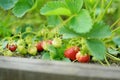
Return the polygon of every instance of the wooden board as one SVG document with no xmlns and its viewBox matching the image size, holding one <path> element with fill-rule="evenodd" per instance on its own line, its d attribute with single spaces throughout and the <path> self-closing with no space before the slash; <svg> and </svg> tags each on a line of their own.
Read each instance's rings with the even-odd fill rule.
<svg viewBox="0 0 120 80">
<path fill-rule="evenodd" d="M 18 58 L 10 57 L 4 57 L 0 56 L 0 80 L 120 80 L 120 68 L 118 67 L 105 67 L 98 65 L 86 64 L 74 63 L 70 63 L 55 61 L 46 61 L 35 59 Z"/>
</svg>

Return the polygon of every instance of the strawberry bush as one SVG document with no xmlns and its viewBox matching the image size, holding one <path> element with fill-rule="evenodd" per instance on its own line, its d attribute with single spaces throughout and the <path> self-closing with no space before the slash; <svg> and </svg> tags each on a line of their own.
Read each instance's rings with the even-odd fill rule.
<svg viewBox="0 0 120 80">
<path fill-rule="evenodd" d="M 114 63 L 119 65 L 120 61 L 120 55 L 119 57 L 120 49 L 120 26 L 120 19 L 119 14 L 120 10 L 119 5 L 120 1 L 118 0 L 8 0 L 2 0 L 0 3 L 1 12 L 0 13 L 3 17 L 0 18 L 1 34 L 0 52 L 2 56 L 12 56 L 21 57 L 34 58 L 48 60 L 55 60 L 71 62 L 90 63 L 99 63 L 103 65 L 108 65 L 108 66 Z M 4 21 L 1 20 L 4 19 Z"/>
</svg>

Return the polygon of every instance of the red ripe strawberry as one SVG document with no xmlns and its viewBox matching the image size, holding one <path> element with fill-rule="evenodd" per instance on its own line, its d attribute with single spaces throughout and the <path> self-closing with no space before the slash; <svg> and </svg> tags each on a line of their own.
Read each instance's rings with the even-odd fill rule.
<svg viewBox="0 0 120 80">
<path fill-rule="evenodd" d="M 88 54 L 81 54 L 79 51 L 76 55 L 76 59 L 79 61 L 77 62 L 86 63 L 90 61 L 90 55 Z"/>
<path fill-rule="evenodd" d="M 12 45 L 8 45 L 8 49 L 13 52 L 17 49 L 17 45 L 13 44 Z"/>
<path fill-rule="evenodd" d="M 75 60 L 76 59 L 76 55 L 80 49 L 78 48 L 80 47 L 74 46 L 72 47 L 71 47 L 65 50 L 64 54 L 65 56 L 66 57 L 72 60 Z"/>
<path fill-rule="evenodd" d="M 38 42 L 36 45 L 37 51 L 43 51 L 43 42 Z"/>
</svg>

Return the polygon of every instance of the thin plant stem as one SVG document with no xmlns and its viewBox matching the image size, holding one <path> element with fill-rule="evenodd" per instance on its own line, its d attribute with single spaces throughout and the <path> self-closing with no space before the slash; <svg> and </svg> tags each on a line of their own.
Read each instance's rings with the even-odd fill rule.
<svg viewBox="0 0 120 80">
<path fill-rule="evenodd" d="M 111 32 L 113 33 L 120 29 L 120 26 L 118 27 Z"/>
<path fill-rule="evenodd" d="M 105 65 L 102 61 L 98 60 L 98 61 L 101 65 L 105 66 Z"/>
<path fill-rule="evenodd" d="M 30 34 L 36 35 L 36 32 L 30 32 L 32 31 L 29 32 L 25 32 L 21 35 Z"/>
<path fill-rule="evenodd" d="M 72 60 L 73 63 L 77 61 L 77 60 L 76 58 L 73 62 Z"/>
<path fill-rule="evenodd" d="M 108 4 L 103 13 L 102 13 L 97 17 L 96 22 L 97 22 L 101 21 L 104 16 L 106 13 L 108 9 L 112 3 L 113 0 L 110 0 L 109 4 Z"/>
<path fill-rule="evenodd" d="M 119 18 L 110 26 L 111 30 L 120 20 L 120 18 Z"/>
<path fill-rule="evenodd" d="M 73 15 L 66 20 L 62 22 L 64 23 L 60 24 L 63 26 L 64 25 L 68 22 L 75 16 L 77 16 L 75 15 L 77 14 Z"/>
<path fill-rule="evenodd" d="M 88 10 L 90 10 L 87 3 L 87 0 L 83 0 L 85 1 L 85 8 Z"/>
<path fill-rule="evenodd" d="M 95 21 L 96 17 L 96 11 L 98 4 L 100 1 L 101 0 L 97 0 L 97 1 L 92 10 L 93 14 L 93 21 Z"/>
<path fill-rule="evenodd" d="M 106 57 L 105 58 L 105 62 L 106 62 L 109 67 L 110 65 L 110 64 Z"/>
<path fill-rule="evenodd" d="M 59 28 L 63 26 L 68 22 L 75 16 L 76 16 L 76 14 L 71 16 L 60 24 L 56 26 L 57 27 L 52 30 L 55 31 L 57 32 L 59 29 Z"/>
<path fill-rule="evenodd" d="M 107 56 L 111 59 L 115 61 L 119 61 L 120 63 L 120 58 L 118 58 L 108 53 L 107 52 Z"/>
</svg>

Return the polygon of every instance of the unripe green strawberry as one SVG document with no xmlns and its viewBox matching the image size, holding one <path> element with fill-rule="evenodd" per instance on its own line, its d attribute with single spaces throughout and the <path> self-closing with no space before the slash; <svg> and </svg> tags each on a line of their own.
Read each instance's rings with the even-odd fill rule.
<svg viewBox="0 0 120 80">
<path fill-rule="evenodd" d="M 4 54 L 2 55 L 7 56 L 13 56 L 13 53 L 9 50 L 6 51 L 2 53 Z"/>
<path fill-rule="evenodd" d="M 32 37 L 31 36 L 27 36 L 25 37 L 25 41 L 27 44 L 31 44 L 32 42 Z"/>
<path fill-rule="evenodd" d="M 27 50 L 26 50 L 25 46 L 21 45 L 19 47 L 18 45 L 17 51 L 21 54 L 27 54 Z"/>
<path fill-rule="evenodd" d="M 92 61 L 98 61 L 96 57 L 92 57 Z"/>
<path fill-rule="evenodd" d="M 62 45 L 62 40 L 59 38 L 54 38 L 52 42 L 52 45 L 55 47 L 61 47 Z"/>
<path fill-rule="evenodd" d="M 36 35 L 39 37 L 41 36 L 41 31 L 38 31 Z"/>
<path fill-rule="evenodd" d="M 27 27 L 26 30 L 26 32 L 31 32 L 32 30 L 32 28 L 31 27 Z"/>
<path fill-rule="evenodd" d="M 25 41 L 23 39 L 19 39 L 17 42 L 18 47 L 20 45 L 25 46 Z"/>
<path fill-rule="evenodd" d="M 28 53 L 32 55 L 36 55 L 37 53 L 37 48 L 35 46 L 32 46 L 28 47 Z"/>
</svg>

